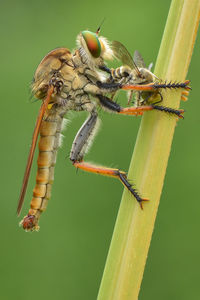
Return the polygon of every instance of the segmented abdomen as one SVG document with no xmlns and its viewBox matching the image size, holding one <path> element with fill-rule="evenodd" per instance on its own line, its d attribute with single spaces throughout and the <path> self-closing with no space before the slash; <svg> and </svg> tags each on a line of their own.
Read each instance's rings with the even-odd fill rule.
<svg viewBox="0 0 200 300">
<path fill-rule="evenodd" d="M 55 116 L 55 118 L 48 118 L 43 120 L 41 126 L 40 133 L 40 137 L 38 145 L 39 149 L 39 153 L 37 162 L 38 168 L 36 178 L 36 183 L 35 187 L 33 191 L 33 196 L 31 202 L 31 207 L 28 213 L 21 222 L 21 224 L 25 230 L 30 231 L 39 230 L 38 221 L 42 212 L 45 211 L 49 200 L 51 196 L 51 190 L 52 184 L 54 180 L 54 167 L 56 162 L 57 150 L 59 146 L 60 140 L 60 135 L 63 118 L 59 116 Z"/>
<path fill-rule="evenodd" d="M 111 74 L 112 76 L 115 80 L 124 79 L 129 76 L 129 75 L 131 71 L 132 70 L 128 67 L 122 66 L 120 67 L 119 67 L 115 69 L 111 69 Z"/>
</svg>

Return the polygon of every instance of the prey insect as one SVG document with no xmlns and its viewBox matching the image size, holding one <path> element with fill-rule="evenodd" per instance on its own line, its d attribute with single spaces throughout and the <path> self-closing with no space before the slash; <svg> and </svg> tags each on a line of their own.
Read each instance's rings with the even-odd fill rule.
<svg viewBox="0 0 200 300">
<path fill-rule="evenodd" d="M 189 80 L 182 83 L 172 82 L 167 83 L 159 79 L 156 75 L 151 72 L 151 69 L 153 64 L 151 63 L 148 68 L 147 68 L 143 59 L 140 53 L 136 50 L 134 53 L 133 59 L 124 45 L 118 41 L 113 41 L 112 46 L 113 52 L 116 58 L 121 61 L 123 65 L 116 69 L 111 69 L 111 80 L 117 81 L 123 84 L 129 84 L 126 89 L 130 89 L 128 92 L 128 104 L 130 103 L 134 94 L 135 98 L 134 101 L 136 107 L 150 103 L 155 109 L 163 111 L 170 113 L 176 111 L 168 107 L 158 106 L 156 105 L 163 100 L 163 97 L 160 90 L 167 89 L 175 89 L 182 88 L 181 99 L 186 101 L 188 96 L 190 87 L 188 86 Z M 178 116 L 182 118 L 183 110 L 177 110 L 176 112 Z M 131 84 L 141 86 L 137 91 L 137 88 L 131 89 Z M 148 90 L 148 86 L 153 87 L 153 90 Z"/>
<path fill-rule="evenodd" d="M 142 201 L 148 200 L 141 197 L 134 187 L 130 184 L 125 172 L 120 170 L 91 164 L 84 161 L 84 157 L 87 152 L 96 133 L 99 125 L 98 106 L 114 113 L 128 115 L 141 115 L 146 111 L 157 109 L 152 105 L 142 105 L 124 108 L 112 100 L 111 95 L 120 89 L 132 89 L 135 91 L 156 91 L 157 87 L 153 84 L 133 84 L 129 85 L 122 83 L 114 78 L 110 81 L 111 70 L 105 65 L 105 60 L 111 60 L 115 56 L 109 42 L 103 37 L 99 35 L 99 30 L 95 33 L 88 31 L 82 31 L 77 38 L 77 49 L 72 53 L 66 48 L 57 48 L 46 55 L 40 63 L 35 73 L 32 88 L 33 93 L 35 97 L 42 100 L 41 106 L 36 123 L 34 131 L 20 195 L 17 211 L 18 215 L 20 214 L 23 204 L 38 136 L 40 133 L 40 137 L 38 145 L 39 149 L 39 154 L 37 162 L 38 166 L 35 186 L 31 203 L 31 207 L 28 213 L 21 222 L 22 227 L 27 231 L 32 231 L 40 229 L 38 224 L 41 213 L 46 210 L 47 205 L 51 195 L 51 189 L 54 178 L 54 170 L 57 152 L 60 142 L 60 134 L 63 127 L 63 120 L 68 111 L 87 111 L 89 116 L 78 132 L 73 142 L 70 154 L 70 160 L 75 167 L 86 171 L 119 179 L 124 186 L 128 189 L 142 207 Z M 170 112 L 176 116 L 181 117 L 181 111 L 171 109 Z M 188 82 L 186 82 L 181 87 L 187 89 Z"/>
</svg>

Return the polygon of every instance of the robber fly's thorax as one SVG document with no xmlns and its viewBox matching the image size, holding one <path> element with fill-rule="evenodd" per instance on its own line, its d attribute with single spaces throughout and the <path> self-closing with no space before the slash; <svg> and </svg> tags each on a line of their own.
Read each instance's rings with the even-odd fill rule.
<svg viewBox="0 0 200 300">
<path fill-rule="evenodd" d="M 87 61 L 81 54 L 79 50 L 77 50 L 72 54 L 68 49 L 64 48 L 60 48 L 52 51 L 45 57 L 39 65 L 35 73 L 34 78 L 32 85 L 32 89 L 34 96 L 40 99 L 45 99 L 49 84 L 52 84 L 54 87 L 54 93 L 52 94 L 50 103 L 52 106 L 52 114 L 55 110 L 58 111 L 63 111 L 63 113 L 67 110 L 83 110 L 81 105 L 88 101 L 88 97 L 83 89 L 89 84 L 95 84 L 97 80 L 101 80 L 100 79 L 98 72 L 94 69 L 89 68 Z"/>
<path fill-rule="evenodd" d="M 63 75 L 67 71 L 67 77 L 69 81 L 72 80 L 73 74 L 73 65 L 71 61 L 72 53 L 66 48 L 59 48 L 54 50 L 53 50 L 47 54 L 41 62 L 36 70 L 33 81 L 32 86 L 32 91 L 35 97 L 39 99 L 44 99 L 46 95 L 49 85 L 52 84 L 55 88 L 54 94 L 61 94 L 64 89 L 64 84 L 67 88 L 67 84 L 65 84 L 65 78 Z"/>
</svg>

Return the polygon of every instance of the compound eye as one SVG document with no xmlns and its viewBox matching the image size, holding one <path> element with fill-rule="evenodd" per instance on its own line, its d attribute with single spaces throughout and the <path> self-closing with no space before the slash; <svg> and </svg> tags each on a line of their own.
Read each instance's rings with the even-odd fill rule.
<svg viewBox="0 0 200 300">
<path fill-rule="evenodd" d="M 82 31 L 82 35 L 92 56 L 96 58 L 98 58 L 100 56 L 101 52 L 101 45 L 99 40 L 96 34 L 92 32 L 88 31 Z"/>
</svg>

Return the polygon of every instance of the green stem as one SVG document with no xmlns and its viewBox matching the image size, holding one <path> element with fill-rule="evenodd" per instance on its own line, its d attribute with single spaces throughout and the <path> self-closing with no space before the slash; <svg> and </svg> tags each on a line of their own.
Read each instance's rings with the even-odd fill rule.
<svg viewBox="0 0 200 300">
<path fill-rule="evenodd" d="M 162 189 L 173 137 L 174 131 L 177 121 L 176 117 L 168 116 L 161 112 L 152 111 L 145 114 L 142 120 L 129 170 L 128 178 L 134 178 L 136 186 L 142 196 L 151 200 L 147 203 L 144 203 L 144 209 L 142 210 L 130 194 L 125 189 L 122 199 L 110 247 L 104 272 L 98 296 L 98 300 L 137 300 L 147 257 Z M 183 81 L 186 76 L 197 32 L 200 12 L 200 0 L 173 0 L 171 6 L 157 61 L 155 69 L 155 74 L 164 80 L 170 80 Z M 174 91 L 164 92 L 164 100 L 163 105 L 168 105 L 174 107 L 179 107 L 181 91 Z"/>
</svg>

